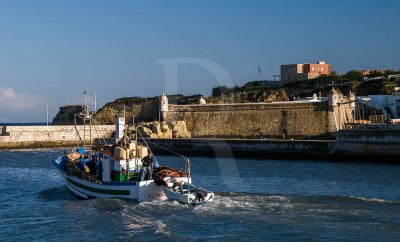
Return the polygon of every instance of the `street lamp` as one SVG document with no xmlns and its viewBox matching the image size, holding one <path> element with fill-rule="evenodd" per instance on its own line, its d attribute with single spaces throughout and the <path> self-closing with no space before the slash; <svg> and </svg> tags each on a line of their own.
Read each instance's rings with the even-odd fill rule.
<svg viewBox="0 0 400 242">
<path fill-rule="evenodd" d="M 46 98 L 44 98 L 44 100 L 46 103 L 46 123 L 48 127 L 48 99 Z"/>
</svg>

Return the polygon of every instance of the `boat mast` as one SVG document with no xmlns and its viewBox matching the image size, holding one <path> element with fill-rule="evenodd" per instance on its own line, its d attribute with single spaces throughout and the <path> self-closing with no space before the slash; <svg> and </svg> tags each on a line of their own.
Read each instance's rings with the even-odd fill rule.
<svg viewBox="0 0 400 242">
<path fill-rule="evenodd" d="M 92 133 L 92 121 L 95 125 L 95 121 L 94 119 L 92 120 L 93 117 L 93 112 L 89 112 L 88 109 L 87 101 L 86 96 L 86 91 L 84 91 L 84 100 L 83 111 L 78 114 L 74 114 L 74 124 L 75 130 L 83 146 L 83 149 L 86 149 L 86 125 L 89 124 L 89 140 L 90 138 L 89 145 L 90 143 L 89 151 L 92 146 L 93 146 Z M 79 129 L 78 131 L 76 117 L 82 118 L 83 122 L 83 136 L 82 138 Z M 97 133 L 96 126 L 95 128 L 95 129 Z"/>
<path fill-rule="evenodd" d="M 83 125 L 84 130 L 83 141 L 83 149 L 85 149 L 86 145 L 86 115 L 87 111 L 86 102 L 86 91 L 84 91 L 84 108 L 83 113 L 84 111 L 83 115 L 84 115 L 83 120 L 83 124 L 84 126 Z"/>
<path fill-rule="evenodd" d="M 186 158 L 186 162 L 188 173 L 188 194 L 190 194 L 190 159 L 188 158 Z"/>
<path fill-rule="evenodd" d="M 127 181 L 129 180 L 129 176 L 130 166 L 129 168 L 130 155 L 128 151 L 128 140 L 127 133 L 126 116 L 126 107 L 124 102 L 124 114 L 123 112 L 124 118 L 124 129 L 123 142 L 125 150 L 126 156 L 126 173 Z"/>
<path fill-rule="evenodd" d="M 93 146 L 92 141 L 92 117 L 89 113 L 89 121 L 90 135 L 89 134 L 90 142 L 90 148 Z"/>
<path fill-rule="evenodd" d="M 135 127 L 134 125 L 135 131 L 135 157 L 138 158 L 138 125 Z M 139 166 L 137 158 L 136 160 L 136 171 L 140 170 L 139 169 Z M 133 121 L 134 119 L 134 114 L 133 116 Z"/>
</svg>

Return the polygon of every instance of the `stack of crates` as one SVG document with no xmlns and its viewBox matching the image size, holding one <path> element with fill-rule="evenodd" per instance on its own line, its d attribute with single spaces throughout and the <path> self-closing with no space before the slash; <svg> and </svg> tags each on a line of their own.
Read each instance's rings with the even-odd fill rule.
<svg viewBox="0 0 400 242">
<path fill-rule="evenodd" d="M 138 145 L 138 157 L 141 158 L 142 158 L 148 155 L 148 150 L 146 146 L 142 146 Z"/>
</svg>

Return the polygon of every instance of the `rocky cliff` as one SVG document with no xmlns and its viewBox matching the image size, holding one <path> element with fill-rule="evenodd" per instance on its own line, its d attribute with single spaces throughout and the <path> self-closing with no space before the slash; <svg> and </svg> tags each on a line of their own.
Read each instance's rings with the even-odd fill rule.
<svg viewBox="0 0 400 242">
<path fill-rule="evenodd" d="M 125 112 L 126 122 L 130 124 L 132 123 L 132 114 L 135 118 L 135 122 L 147 122 L 159 120 L 159 97 L 142 98 L 140 97 L 127 97 L 123 98 L 120 98 L 103 106 L 94 116 L 94 118 L 97 124 L 115 124 L 115 119 L 120 113 L 122 116 L 125 108 Z M 70 106 L 60 107 L 60 111 L 53 120 L 53 124 L 60 125 L 74 124 L 74 114 L 82 113 L 82 106 L 78 105 L 72 105 Z M 168 100 L 170 104 L 193 104 L 197 103 L 201 96 L 201 95 L 186 96 L 178 94 L 176 95 L 168 95 Z M 77 120 L 79 124 L 82 122 Z"/>
<path fill-rule="evenodd" d="M 60 107 L 60 109 L 56 116 L 54 118 L 52 122 L 53 125 L 70 125 L 74 124 L 74 115 L 79 113 L 83 111 L 83 107 L 80 105 L 72 105 L 68 106 Z M 80 124 L 82 123 L 80 119 L 79 121 L 77 118 L 77 123 Z"/>
<path fill-rule="evenodd" d="M 123 115 L 125 107 L 125 111 L 126 123 L 132 123 L 132 114 L 135 118 L 135 122 L 146 121 L 151 121 L 158 120 L 159 116 L 158 111 L 158 97 L 149 98 L 131 97 L 128 98 L 121 98 L 107 104 L 103 107 L 95 114 L 94 118 L 98 124 L 115 124 L 115 119 L 119 114 Z"/>
</svg>

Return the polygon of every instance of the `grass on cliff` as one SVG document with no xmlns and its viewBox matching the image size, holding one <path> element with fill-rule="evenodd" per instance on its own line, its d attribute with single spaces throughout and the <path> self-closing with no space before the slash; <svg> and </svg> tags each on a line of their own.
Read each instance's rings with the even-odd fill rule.
<svg viewBox="0 0 400 242">
<path fill-rule="evenodd" d="M 231 88 L 224 86 L 215 87 L 212 91 L 212 99 L 228 97 L 235 99 L 236 96 L 240 96 L 240 100 L 244 102 L 256 102 L 262 100 L 266 97 L 274 96 L 275 94 L 276 99 L 270 98 L 266 98 L 266 100 L 277 101 L 283 101 L 282 96 L 286 95 L 288 99 L 292 99 L 294 97 L 311 97 L 314 93 L 318 95 L 327 96 L 332 88 L 333 86 L 346 95 L 350 90 L 360 96 L 375 95 L 389 95 L 393 93 L 395 88 L 400 86 L 400 81 L 398 77 L 387 78 L 365 81 L 363 76 L 358 75 L 351 71 L 350 73 L 342 76 L 336 75 L 322 75 L 316 79 L 304 80 L 282 84 L 279 82 L 261 81 L 248 82 L 241 87 L 236 86 Z"/>
</svg>

